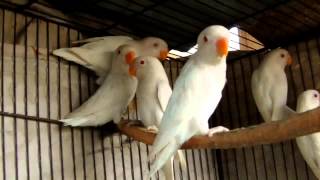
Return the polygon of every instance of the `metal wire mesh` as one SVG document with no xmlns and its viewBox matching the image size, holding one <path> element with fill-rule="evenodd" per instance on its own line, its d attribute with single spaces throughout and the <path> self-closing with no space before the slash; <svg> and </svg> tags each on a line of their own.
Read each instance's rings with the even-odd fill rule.
<svg viewBox="0 0 320 180">
<path fill-rule="evenodd" d="M 1 100 L 0 123 L 0 179 L 69 179 L 143 179 L 150 165 L 146 158 L 151 147 L 131 140 L 124 136 L 117 134 L 101 139 L 99 130 L 94 128 L 71 128 L 62 126 L 56 121 L 85 101 L 96 89 L 93 73 L 81 67 L 49 55 L 51 50 L 61 47 L 69 47 L 71 41 L 83 38 L 83 34 L 92 35 L 105 33 L 118 34 L 129 34 L 135 36 L 158 35 L 167 37 L 173 47 L 181 48 L 192 45 L 195 34 L 191 32 L 198 30 L 208 23 L 215 22 L 230 26 L 239 25 L 253 33 L 253 25 L 263 20 L 263 24 L 259 24 L 261 30 L 272 27 L 274 38 L 267 39 L 263 44 L 242 31 L 240 33 L 240 50 L 248 50 L 242 54 L 232 57 L 228 65 L 228 81 L 224 91 L 223 99 L 209 122 L 211 126 L 222 125 L 232 128 L 250 125 L 262 122 L 251 95 L 250 82 L 252 71 L 256 68 L 267 48 L 287 44 L 295 62 L 287 71 L 289 86 L 288 102 L 291 107 L 295 106 L 297 94 L 308 88 L 319 88 L 320 67 L 319 60 L 320 49 L 318 35 L 313 31 L 317 26 L 318 6 L 313 7 L 303 1 L 281 1 L 274 3 L 263 1 L 248 3 L 239 0 L 234 4 L 217 0 L 210 2 L 202 0 L 188 3 L 180 1 L 151 2 L 149 6 L 137 1 L 132 1 L 137 9 L 125 6 L 117 1 L 96 1 L 100 6 L 118 8 L 118 11 L 126 11 L 130 17 L 143 22 L 147 20 L 151 23 L 140 23 L 138 29 L 123 28 L 131 25 L 120 19 L 114 19 L 110 22 L 88 16 L 82 16 L 79 21 L 53 14 L 48 4 L 41 1 L 36 4 L 50 9 L 36 11 L 31 6 L 31 2 L 22 6 L 1 2 L 0 17 L 1 60 L 0 69 Z M 257 146 L 250 148 L 226 150 L 185 150 L 188 171 L 184 174 L 177 162 L 174 165 L 176 179 L 239 179 L 266 179 L 270 180 L 315 179 L 313 174 L 303 160 L 293 140 L 278 144 Z M 182 59 L 164 63 L 172 87 L 184 63 Z M 127 119 L 138 119 L 136 107 L 128 108 Z M 290 40 L 281 38 L 283 34 L 293 35 L 303 33 L 300 38 Z M 263 31 L 254 31 L 254 37 L 265 37 Z M 184 17 L 181 9 L 175 7 L 182 7 L 189 10 Z M 187 28 L 175 27 L 171 23 L 176 22 Z M 163 23 L 163 27 L 151 26 L 155 23 Z M 159 28 L 156 34 L 150 34 L 155 28 Z M 163 16 L 155 18 L 154 12 Z M 217 18 L 211 12 L 221 14 Z M 175 21 L 166 22 L 166 19 L 175 19 Z M 206 9 L 199 12 L 198 7 Z M 256 51 L 264 45 L 266 48 Z M 266 14 L 269 19 L 262 19 Z M 142 29 L 147 25 L 150 29 Z M 301 13 L 301 16 L 291 15 Z M 238 8 L 235 4 L 243 6 Z"/>
<path fill-rule="evenodd" d="M 6 10 L 1 8 L 0 12 L 1 22 L 1 69 L 0 73 L 1 97 L 0 142 L 1 146 L 0 157 L 0 179 L 53 179 L 143 179 L 150 166 L 147 159 L 148 152 L 151 148 L 143 144 L 133 141 L 124 136 L 117 134 L 101 139 L 100 130 L 92 128 L 74 128 L 64 127 L 56 120 L 62 117 L 85 101 L 95 90 L 94 77 L 93 73 L 81 67 L 50 55 L 52 49 L 70 46 L 70 42 L 81 38 L 81 33 L 77 30 L 48 21 Z M 176 179 L 215 179 L 216 171 L 215 159 L 210 150 L 189 150 L 185 152 L 188 164 L 188 171 L 184 175 L 178 163 L 174 163 L 175 175 Z M 179 72 L 181 62 L 175 61 L 164 64 L 172 83 Z M 128 119 L 137 119 L 135 109 L 129 109 Z"/>
</svg>

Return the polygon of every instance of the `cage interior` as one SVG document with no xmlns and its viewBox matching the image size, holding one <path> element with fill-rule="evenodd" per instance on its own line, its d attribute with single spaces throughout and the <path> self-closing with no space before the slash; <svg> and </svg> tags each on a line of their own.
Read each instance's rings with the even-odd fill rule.
<svg viewBox="0 0 320 180">
<path fill-rule="evenodd" d="M 286 70 L 289 85 L 288 106 L 295 108 L 297 95 L 307 89 L 319 89 L 320 67 L 319 27 L 320 5 L 318 1 L 310 0 L 295 0 L 231 1 L 213 0 L 162 1 L 154 0 L 133 1 L 121 0 L 68 1 L 36 0 L 5 0 L 0 2 L 0 38 L 1 42 L 0 89 L 1 107 L 0 116 L 0 179 L 28 179 L 32 180 L 43 179 L 138 179 L 144 179 L 150 167 L 148 156 L 151 147 L 131 139 L 114 131 L 114 127 L 90 128 L 76 128 L 64 127 L 58 120 L 84 102 L 97 88 L 94 73 L 83 67 L 56 57 L 51 54 L 52 50 L 63 47 L 71 47 L 73 41 L 95 36 L 110 35 L 128 35 L 138 39 L 147 36 L 156 36 L 166 40 L 170 48 L 182 52 L 187 56 L 191 55 L 198 33 L 205 27 L 212 24 L 220 24 L 229 28 L 236 27 L 236 31 L 232 32 L 234 47 L 230 47 L 231 52 L 228 58 L 227 81 L 220 104 L 209 120 L 210 126 L 222 125 L 232 129 L 261 123 L 262 119 L 252 97 L 250 84 L 252 73 L 269 50 L 280 46 L 289 50 L 295 62 Z M 183 171 L 178 163 L 174 163 L 175 179 L 206 179 L 210 180 L 227 179 L 274 179 L 303 180 L 316 178 L 301 156 L 294 140 L 276 144 L 226 150 L 214 149 L 195 149 L 183 150 L 187 163 L 187 172 Z M 172 87 L 187 58 L 176 52 L 171 51 L 170 60 L 163 63 Z M 125 115 L 127 119 L 137 119 L 137 106 L 132 101 Z M 107 137 L 102 138 L 104 132 L 110 133 Z M 160 172 L 156 178 L 164 179 Z"/>
</svg>

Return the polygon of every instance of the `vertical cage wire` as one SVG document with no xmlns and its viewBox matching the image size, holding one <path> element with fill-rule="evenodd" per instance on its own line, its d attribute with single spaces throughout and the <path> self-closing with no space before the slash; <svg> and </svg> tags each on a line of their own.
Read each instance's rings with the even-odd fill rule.
<svg viewBox="0 0 320 180">
<path fill-rule="evenodd" d="M 290 179 L 305 179 L 312 180 L 316 178 L 303 159 L 298 149 L 294 140 L 268 145 L 260 145 L 250 148 L 245 148 L 234 150 L 216 150 L 218 162 L 222 164 L 219 174 L 221 179 Z M 256 108 L 254 101 L 250 92 L 251 88 L 250 84 L 252 72 L 262 60 L 264 53 L 253 55 L 243 58 L 238 61 L 234 61 L 228 64 L 227 77 L 228 81 L 223 93 L 223 97 L 216 111 L 211 119 L 213 125 L 224 125 L 231 128 L 235 128 L 260 123 L 263 121 L 259 113 Z M 317 36 L 288 46 L 283 48 L 288 49 L 294 60 L 293 65 L 286 69 L 289 84 L 288 101 L 289 106 L 295 109 L 296 101 L 297 96 L 303 91 L 307 89 L 318 89 L 320 84 L 318 82 L 320 67 L 319 60 L 320 56 L 319 41 L 319 37 Z"/>
<path fill-rule="evenodd" d="M 151 147 L 132 140 L 125 136 L 116 134 L 101 139 L 99 130 L 95 128 L 77 128 L 63 127 L 57 120 L 76 108 L 93 94 L 96 88 L 93 73 L 79 66 L 50 55 L 51 50 L 62 47 L 69 47 L 73 40 L 82 39 L 80 31 L 76 29 L 48 20 L 34 16 L 29 16 L 2 8 L 1 49 L 1 121 L 0 125 L 1 137 L 1 148 L 0 179 L 118 179 L 143 179 L 150 167 L 147 157 Z M 174 163 L 174 172 L 176 179 L 267 179 L 316 179 L 304 161 L 294 141 L 287 141 L 277 144 L 256 146 L 248 148 L 225 150 L 188 150 L 184 151 L 187 162 L 187 173 L 183 171 L 178 163 Z M 223 97 L 216 111 L 211 118 L 209 126 L 222 125 L 232 128 L 250 125 L 262 122 L 250 92 L 250 85 L 251 75 L 253 71 L 261 61 L 263 54 L 253 54 L 229 63 L 227 75 L 228 81 L 223 93 Z M 304 90 L 312 88 L 319 88 L 318 80 L 320 70 L 319 65 L 319 38 L 315 37 L 291 45 L 287 47 L 293 56 L 295 62 L 287 71 L 289 85 L 288 104 L 295 108 L 296 96 Z M 302 32 L 301 24 L 311 28 L 310 24 L 314 19 L 310 16 L 307 23 L 296 17 L 287 22 L 288 13 L 298 11 L 292 7 L 275 6 L 274 13 L 282 15 L 278 19 L 273 16 L 270 17 L 281 26 L 274 26 L 291 34 L 296 31 Z M 163 63 L 172 87 L 184 62 L 175 60 Z M 229 9 L 233 12 L 225 16 L 232 17 L 234 13 L 251 14 L 234 8 L 227 3 L 219 1 L 210 2 L 196 1 L 201 5 L 219 12 L 215 5 Z M 137 107 L 134 102 L 128 109 L 126 116 L 130 119 L 138 119 Z M 253 45 L 240 42 L 242 49 L 257 50 Z M 240 39 L 262 46 L 259 42 L 240 35 Z M 290 25 L 290 22 L 297 22 L 298 26 Z M 253 15 L 254 21 L 259 20 Z M 158 179 L 161 174 L 156 174 Z"/>
<path fill-rule="evenodd" d="M 1 137 L 1 148 L 0 179 L 62 179 L 92 179 L 96 180 L 105 179 L 141 179 L 145 177 L 150 165 L 147 158 L 150 147 L 138 142 L 134 141 L 123 135 L 115 134 L 102 139 L 98 128 L 74 128 L 62 126 L 57 120 L 76 108 L 93 94 L 96 88 L 93 73 L 82 67 L 51 55 L 53 49 L 70 46 L 72 41 L 82 38 L 81 31 L 47 20 L 14 12 L 10 10 L 1 9 L 2 22 L 1 41 L 1 121 L 0 125 Z M 219 179 L 216 172 L 215 155 L 209 150 L 189 150 L 184 153 L 188 163 L 188 169 L 185 173 L 177 162 L 174 163 L 174 174 L 176 179 Z M 183 63 L 178 61 L 171 61 L 164 64 L 172 86 Z M 126 116 L 130 119 L 137 119 L 136 107 L 129 109 Z M 160 173 L 157 178 L 164 179 Z"/>
</svg>

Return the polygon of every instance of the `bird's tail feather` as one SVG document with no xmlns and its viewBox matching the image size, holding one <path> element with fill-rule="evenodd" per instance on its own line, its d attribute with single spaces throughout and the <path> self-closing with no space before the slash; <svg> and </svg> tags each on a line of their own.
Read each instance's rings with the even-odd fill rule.
<svg viewBox="0 0 320 180">
<path fill-rule="evenodd" d="M 65 126 L 70 126 L 74 127 L 79 126 L 86 126 L 88 123 L 89 119 L 81 117 L 77 117 L 79 118 L 73 118 L 63 119 L 59 120 L 63 123 L 64 123 Z"/>
<path fill-rule="evenodd" d="M 162 168 L 162 170 L 164 174 L 166 180 L 174 180 L 173 164 L 173 158 L 170 159 L 170 160 L 166 162 Z"/>
<path fill-rule="evenodd" d="M 79 126 L 97 126 L 102 125 L 101 123 L 95 114 L 91 114 L 83 116 L 68 118 L 60 120 L 60 121 L 64 123 L 64 125 L 69 126 L 74 126 L 72 127 Z M 106 123 L 108 122 L 103 122 Z"/>
<path fill-rule="evenodd" d="M 93 38 L 89 38 L 80 40 L 72 41 L 72 44 L 75 44 L 86 43 L 94 42 L 105 39 L 102 37 L 91 37 Z"/>
<path fill-rule="evenodd" d="M 181 146 L 177 143 L 178 142 L 174 140 L 170 142 L 157 154 L 157 156 L 150 169 L 150 171 L 147 179 L 150 179 L 165 163 L 170 160 L 170 159 L 178 149 Z"/>
<path fill-rule="evenodd" d="M 285 105 L 283 109 L 282 115 L 282 119 L 286 120 L 287 119 L 292 116 L 296 115 L 298 113 L 289 107 Z"/>
<path fill-rule="evenodd" d="M 79 55 L 77 55 L 78 50 L 77 50 L 78 48 L 76 47 L 74 48 L 63 48 L 57 49 L 52 52 L 53 55 L 60 57 L 68 61 L 71 61 L 81 65 L 85 65 L 84 66 L 88 63 L 82 59 Z"/>
<path fill-rule="evenodd" d="M 177 152 L 177 156 L 179 160 L 181 168 L 184 172 L 187 172 L 187 165 L 186 160 L 184 154 L 182 150 L 178 150 Z"/>
</svg>

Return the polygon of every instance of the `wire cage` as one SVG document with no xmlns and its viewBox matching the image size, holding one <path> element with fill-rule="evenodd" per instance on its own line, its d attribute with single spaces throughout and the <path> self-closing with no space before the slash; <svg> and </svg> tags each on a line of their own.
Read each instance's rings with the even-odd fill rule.
<svg viewBox="0 0 320 180">
<path fill-rule="evenodd" d="M 262 122 L 251 94 L 250 82 L 252 73 L 268 50 L 280 46 L 288 49 L 293 57 L 294 61 L 293 65 L 286 69 L 289 84 L 288 101 L 289 106 L 295 108 L 297 94 L 307 89 L 314 88 L 319 89 L 320 67 L 319 27 L 320 5 L 317 1 L 288 0 L 276 1 L 204 1 L 125 1 L 73 1 L 68 2 L 56 1 L 16 1 L 0 1 L 0 38 L 1 42 L 0 89 L 1 106 L 0 117 L 0 180 L 26 179 L 30 180 L 45 179 L 85 179 L 89 180 L 124 179 L 144 179 L 150 166 L 147 158 L 151 147 L 117 133 L 102 138 L 100 128 L 76 128 L 64 127 L 58 120 L 81 104 L 96 90 L 95 75 L 90 71 L 82 67 L 51 55 L 51 50 L 63 47 L 70 47 L 72 41 L 82 39 L 89 36 L 110 35 L 129 35 L 135 37 L 142 37 L 151 35 L 158 36 L 168 41 L 170 47 L 183 51 L 193 46 L 198 32 L 208 24 L 220 24 L 230 27 L 239 26 L 238 34 L 232 34 L 239 37 L 239 48 L 233 49 L 228 59 L 227 84 L 223 92 L 223 98 L 209 121 L 210 126 L 221 125 L 231 128 L 244 127 Z M 311 180 L 316 178 L 304 161 L 294 141 L 286 141 L 282 143 L 226 150 L 198 149 L 184 151 L 187 162 L 187 171 L 183 172 L 178 162 L 174 164 L 175 179 L 228 180 L 238 179 L 281 180 Z M 171 61 L 163 62 L 172 88 L 186 58 L 176 58 L 180 55 L 171 54 Z M 137 119 L 137 108 L 133 102 L 129 107 L 125 116 L 129 119 Z M 159 173 L 156 178 L 164 179 Z"/>
</svg>

